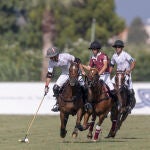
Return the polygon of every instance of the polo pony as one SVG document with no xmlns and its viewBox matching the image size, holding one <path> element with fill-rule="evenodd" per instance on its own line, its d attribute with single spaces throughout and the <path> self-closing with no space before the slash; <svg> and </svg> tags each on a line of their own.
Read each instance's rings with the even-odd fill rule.
<svg viewBox="0 0 150 150">
<path fill-rule="evenodd" d="M 91 68 L 87 76 L 86 83 L 88 87 L 88 102 L 92 104 L 93 108 L 93 110 L 91 113 L 87 112 L 84 115 L 84 119 L 83 123 L 82 128 L 78 129 L 82 131 L 83 131 L 87 129 L 87 125 L 89 124 L 89 132 L 87 136 L 88 138 L 92 139 L 93 135 L 93 129 L 97 115 L 98 117 L 98 121 L 96 126 L 96 130 L 94 134 L 94 140 L 97 141 L 101 132 L 101 126 L 104 120 L 107 116 L 108 114 L 111 110 L 113 106 L 114 102 L 105 83 L 103 81 L 99 80 L 98 70 L 95 68 Z M 92 122 L 88 123 L 89 118 L 92 114 Z"/>
<path fill-rule="evenodd" d="M 74 130 L 72 134 L 73 137 L 77 137 L 78 133 L 78 130 L 76 126 L 80 126 L 80 124 L 82 116 L 84 105 L 82 98 L 82 94 L 80 85 L 78 80 L 79 76 L 79 64 L 74 62 L 72 62 L 69 69 L 69 78 L 64 85 L 61 92 L 60 93 L 58 97 L 58 102 L 60 110 L 60 119 L 61 123 L 60 130 L 60 134 L 61 138 L 64 138 L 66 136 L 67 132 L 66 128 L 69 117 L 69 115 L 75 116 L 73 115 L 76 115 L 77 116 L 76 123 Z"/>
<path fill-rule="evenodd" d="M 120 128 L 122 124 L 126 119 L 129 113 L 127 108 L 129 103 L 129 96 L 127 87 L 126 82 L 127 82 L 129 81 L 125 78 L 129 76 L 125 74 L 125 71 L 117 71 L 115 77 L 115 83 L 114 85 L 117 93 L 118 101 L 117 110 L 118 108 L 118 113 L 116 114 L 117 116 L 116 115 L 117 119 L 116 122 L 117 122 L 115 130 L 113 130 L 113 126 L 111 129 L 107 137 L 107 138 L 111 137 L 115 137 L 115 136 L 117 132 Z M 112 110 L 112 114 L 113 112 L 114 111 L 116 110 Z"/>
</svg>

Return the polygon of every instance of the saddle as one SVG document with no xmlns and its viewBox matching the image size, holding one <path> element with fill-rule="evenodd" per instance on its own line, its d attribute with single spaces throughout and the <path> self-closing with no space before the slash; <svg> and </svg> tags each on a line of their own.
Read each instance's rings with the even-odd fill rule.
<svg viewBox="0 0 150 150">
<path fill-rule="evenodd" d="M 78 91 L 76 95 L 74 96 L 71 97 L 73 98 L 66 100 L 62 97 L 62 93 L 65 88 L 65 87 L 69 85 L 69 80 L 67 80 L 63 85 L 61 88 L 59 92 L 59 96 L 63 99 L 64 102 L 75 102 L 77 98 L 81 97 L 82 96 L 82 92 L 81 88 L 78 88 L 77 89 Z M 78 86 L 80 87 L 80 85 Z"/>
<path fill-rule="evenodd" d="M 100 80 L 100 82 L 102 85 L 102 90 L 105 94 L 106 92 L 106 94 L 109 98 L 111 96 L 109 87 L 108 86 L 103 80 Z"/>
</svg>

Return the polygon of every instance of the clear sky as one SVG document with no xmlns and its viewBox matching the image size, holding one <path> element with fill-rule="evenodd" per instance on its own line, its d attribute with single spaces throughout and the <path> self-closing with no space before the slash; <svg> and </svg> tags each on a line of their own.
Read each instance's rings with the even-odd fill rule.
<svg viewBox="0 0 150 150">
<path fill-rule="evenodd" d="M 135 17 L 140 17 L 142 19 L 143 23 L 147 23 L 146 22 L 149 17 L 149 24 L 150 22 L 150 0 L 115 0 L 116 6 L 116 11 L 118 15 L 122 17 L 126 20 L 126 24 L 129 25 L 130 25 L 130 24 Z"/>
</svg>

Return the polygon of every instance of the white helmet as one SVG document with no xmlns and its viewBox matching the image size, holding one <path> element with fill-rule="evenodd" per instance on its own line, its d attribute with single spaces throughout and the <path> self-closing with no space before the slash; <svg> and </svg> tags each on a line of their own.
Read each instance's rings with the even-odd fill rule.
<svg viewBox="0 0 150 150">
<path fill-rule="evenodd" d="M 53 57 L 59 54 L 59 51 L 57 47 L 52 47 L 48 49 L 47 52 L 46 57 L 51 58 L 49 57 Z"/>
</svg>

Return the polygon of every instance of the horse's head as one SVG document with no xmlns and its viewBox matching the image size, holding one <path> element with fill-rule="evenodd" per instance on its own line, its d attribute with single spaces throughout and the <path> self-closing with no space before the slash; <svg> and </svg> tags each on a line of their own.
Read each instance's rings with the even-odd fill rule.
<svg viewBox="0 0 150 150">
<path fill-rule="evenodd" d="M 125 82 L 125 71 L 118 71 L 116 72 L 115 81 L 116 85 L 119 90 L 124 84 Z"/>
<path fill-rule="evenodd" d="M 69 69 L 69 81 L 71 86 L 75 86 L 78 82 L 79 72 L 79 64 L 75 62 L 72 62 Z"/>
<path fill-rule="evenodd" d="M 88 85 L 90 86 L 94 86 L 99 82 L 99 78 L 98 71 L 96 68 L 91 68 L 88 74 Z"/>
</svg>

